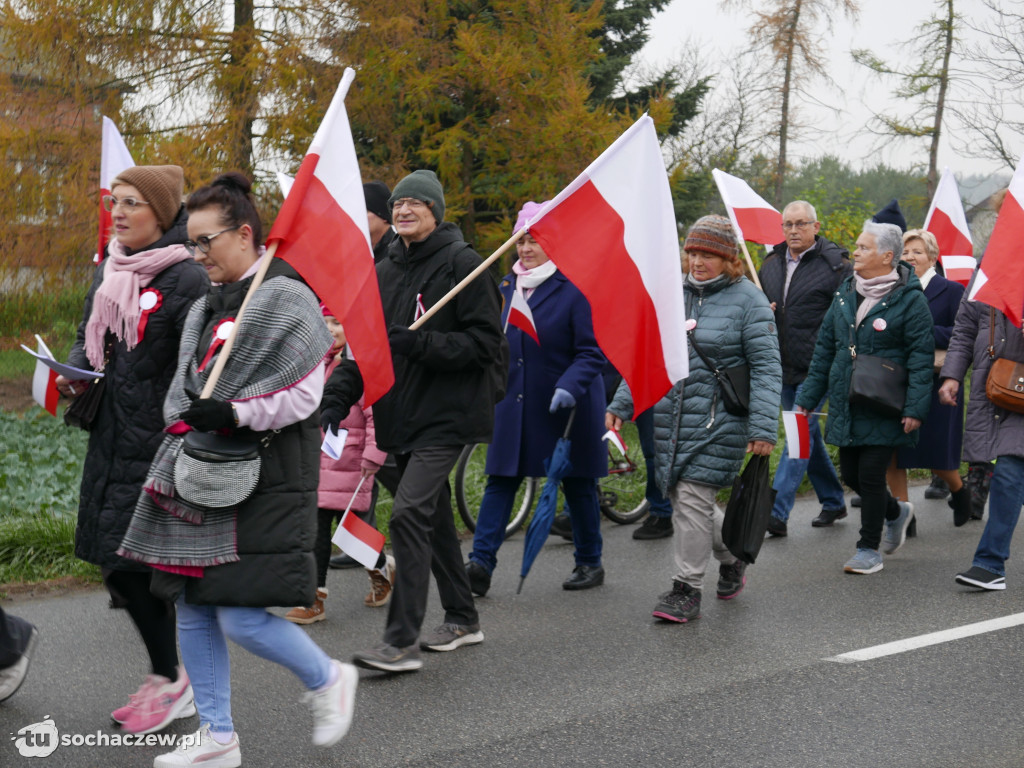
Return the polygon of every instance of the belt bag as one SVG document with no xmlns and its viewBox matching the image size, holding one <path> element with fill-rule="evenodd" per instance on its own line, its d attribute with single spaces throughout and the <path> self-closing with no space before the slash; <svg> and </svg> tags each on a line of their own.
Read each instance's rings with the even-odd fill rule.
<svg viewBox="0 0 1024 768">
<path fill-rule="evenodd" d="M 750 382 L 749 365 L 743 364 L 728 368 L 720 369 L 714 361 L 707 357 L 696 341 L 691 330 L 688 334 L 690 343 L 694 350 L 711 371 L 717 381 L 721 396 L 722 403 L 726 411 L 734 416 L 745 417 L 749 416 L 750 390 Z"/>
<path fill-rule="evenodd" d="M 1013 412 L 1024 413 L 1024 363 L 1004 358 L 996 358 L 994 351 L 994 335 L 995 311 L 993 307 L 990 311 L 990 325 L 988 353 L 992 361 L 986 381 L 985 388 L 986 397 L 996 406 Z"/>
<path fill-rule="evenodd" d="M 176 493 L 184 501 L 199 507 L 218 509 L 238 506 L 250 497 L 258 484 L 261 466 L 260 450 L 261 440 L 206 432 L 192 431 L 186 433 L 175 461 L 174 482 Z"/>
<path fill-rule="evenodd" d="M 848 402 L 865 404 L 880 414 L 896 417 L 901 416 L 905 405 L 908 377 L 907 369 L 902 365 L 886 358 L 872 355 L 858 354 L 854 343 L 852 327 L 850 333 L 850 352 L 852 360 L 852 370 Z"/>
</svg>

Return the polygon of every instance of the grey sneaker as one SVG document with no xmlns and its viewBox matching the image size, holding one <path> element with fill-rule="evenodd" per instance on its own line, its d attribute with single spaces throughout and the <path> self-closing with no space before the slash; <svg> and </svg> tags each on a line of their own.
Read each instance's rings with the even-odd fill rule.
<svg viewBox="0 0 1024 768">
<path fill-rule="evenodd" d="M 701 591 L 681 582 L 673 580 L 673 589 L 659 597 L 659 602 L 651 613 L 653 617 L 666 621 L 682 623 L 701 618 Z"/>
<path fill-rule="evenodd" d="M 1006 586 L 1005 577 L 978 566 L 972 566 L 968 571 L 956 574 L 955 579 L 958 583 L 984 590 L 1005 590 Z"/>
<path fill-rule="evenodd" d="M 413 645 L 403 648 L 399 648 L 386 644 L 382 644 L 372 649 L 355 653 L 352 659 L 353 664 L 359 667 L 390 672 L 403 672 L 419 670 L 423 665 L 418 645 Z"/>
<path fill-rule="evenodd" d="M 882 558 L 877 550 L 858 548 L 855 554 L 844 566 L 844 571 L 848 573 L 861 574 L 870 574 L 882 570 L 883 566 Z"/>
<path fill-rule="evenodd" d="M 479 624 L 467 625 L 461 625 L 453 623 L 445 623 L 436 628 L 420 640 L 420 648 L 424 650 L 443 652 L 454 650 L 462 645 L 477 644 L 485 640 Z"/>
<path fill-rule="evenodd" d="M 900 548 L 905 543 L 907 530 L 913 515 L 913 505 L 908 502 L 898 501 L 900 513 L 898 517 L 892 521 L 886 520 L 882 540 L 881 551 L 886 554 L 891 554 Z"/>
<path fill-rule="evenodd" d="M 718 599 L 728 600 L 734 598 L 743 590 L 746 581 L 745 572 L 748 563 L 738 559 L 733 564 L 719 564 L 719 578 L 716 595 Z"/>
</svg>

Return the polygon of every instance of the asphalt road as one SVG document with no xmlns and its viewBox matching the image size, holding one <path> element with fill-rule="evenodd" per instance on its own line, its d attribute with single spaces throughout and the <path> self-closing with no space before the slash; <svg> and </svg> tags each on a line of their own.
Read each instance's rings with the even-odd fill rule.
<svg viewBox="0 0 1024 768">
<path fill-rule="evenodd" d="M 604 523 L 606 586 L 581 593 L 564 592 L 559 585 L 571 570 L 571 545 L 550 538 L 520 595 L 515 595 L 523 535 L 506 542 L 489 597 L 478 600 L 486 641 L 451 653 L 426 654 L 422 672 L 390 676 L 361 671 L 355 722 L 347 738 L 331 750 L 317 750 L 309 742 L 310 718 L 296 680 L 285 670 L 233 648 L 234 715 L 245 766 L 345 766 L 349 768 L 595 766 L 724 766 L 1007 767 L 1024 765 L 1024 681 L 1021 674 L 1024 627 L 1012 627 L 862 662 L 836 663 L 838 654 L 1024 612 L 1024 581 L 1012 562 L 1007 592 L 978 594 L 954 584 L 953 574 L 968 567 L 982 527 L 978 522 L 956 530 L 945 502 L 924 501 L 916 487 L 919 536 L 889 558 L 880 574 L 853 577 L 841 571 L 857 539 L 857 512 L 831 529 L 811 529 L 814 500 L 798 502 L 787 539 L 766 541 L 743 594 L 729 602 L 713 599 L 717 568 L 709 574 L 702 620 L 672 626 L 653 621 L 650 611 L 672 576 L 671 540 L 635 542 L 630 528 Z M 98 591 L 14 604 L 14 611 L 37 624 L 42 634 L 33 668 L 22 690 L 0 707 L 0 766 L 147 766 L 167 747 L 60 746 L 46 758 L 23 758 L 12 740 L 18 729 L 50 717 L 61 734 L 80 737 L 115 734 L 107 714 L 133 692 L 146 672 L 143 651 L 125 614 L 107 609 L 105 593 Z M 330 571 L 328 619 L 309 629 L 321 646 L 340 659 L 379 640 L 385 611 L 362 606 L 367 584 L 363 571 Z M 196 718 L 176 723 L 169 732 L 182 735 L 199 727 Z M 432 591 L 427 624 L 441 621 L 436 591 Z"/>
</svg>

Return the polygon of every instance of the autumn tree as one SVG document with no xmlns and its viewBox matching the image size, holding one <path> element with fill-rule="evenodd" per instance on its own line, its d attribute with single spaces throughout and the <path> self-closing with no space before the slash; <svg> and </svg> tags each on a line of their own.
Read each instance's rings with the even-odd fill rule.
<svg viewBox="0 0 1024 768">
<path fill-rule="evenodd" d="M 788 142 L 794 129 L 801 126 L 794 120 L 797 109 L 797 98 L 806 84 L 814 77 L 828 77 L 821 51 L 819 25 L 823 22 L 830 31 L 836 12 L 855 17 L 859 9 L 856 0 L 764 0 L 758 3 L 751 0 L 722 0 L 725 6 L 746 8 L 753 18 L 749 29 L 754 49 L 765 52 L 766 64 L 775 75 L 778 98 L 776 108 L 778 116 L 775 129 L 778 146 L 773 197 L 776 207 L 783 204 L 783 188 L 788 162 L 787 152 Z"/>
<path fill-rule="evenodd" d="M 939 144 L 946 115 L 947 96 L 953 75 L 951 61 L 961 20 L 954 10 L 954 0 L 937 0 L 935 12 L 917 28 L 913 38 L 901 46 L 912 51 L 914 64 L 908 68 L 888 63 L 871 50 L 863 49 L 852 51 L 855 61 L 868 67 L 886 82 L 894 81 L 896 85 L 892 95 L 901 100 L 899 114 L 876 113 L 875 120 L 882 135 L 899 138 L 928 139 L 927 195 L 929 199 L 933 196 L 938 183 L 937 161 Z"/>
</svg>

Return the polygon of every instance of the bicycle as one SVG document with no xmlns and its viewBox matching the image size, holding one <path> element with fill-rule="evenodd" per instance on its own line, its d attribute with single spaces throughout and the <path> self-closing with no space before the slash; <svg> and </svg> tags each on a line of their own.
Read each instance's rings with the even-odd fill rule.
<svg viewBox="0 0 1024 768">
<path fill-rule="evenodd" d="M 602 513 L 612 521 L 624 525 L 637 522 L 647 513 L 648 503 L 645 497 L 646 483 L 646 465 L 640 451 L 635 425 L 628 421 L 623 426 L 623 439 L 627 449 L 623 456 L 613 455 L 612 448 L 608 446 L 609 466 L 608 475 L 598 481 L 599 502 Z M 476 520 L 486 481 L 484 470 L 488 445 L 483 443 L 465 446 L 456 464 L 454 488 L 459 515 L 470 532 L 475 531 Z M 517 493 L 504 536 L 510 536 L 527 522 L 545 478 L 539 477 L 525 478 Z"/>
</svg>

